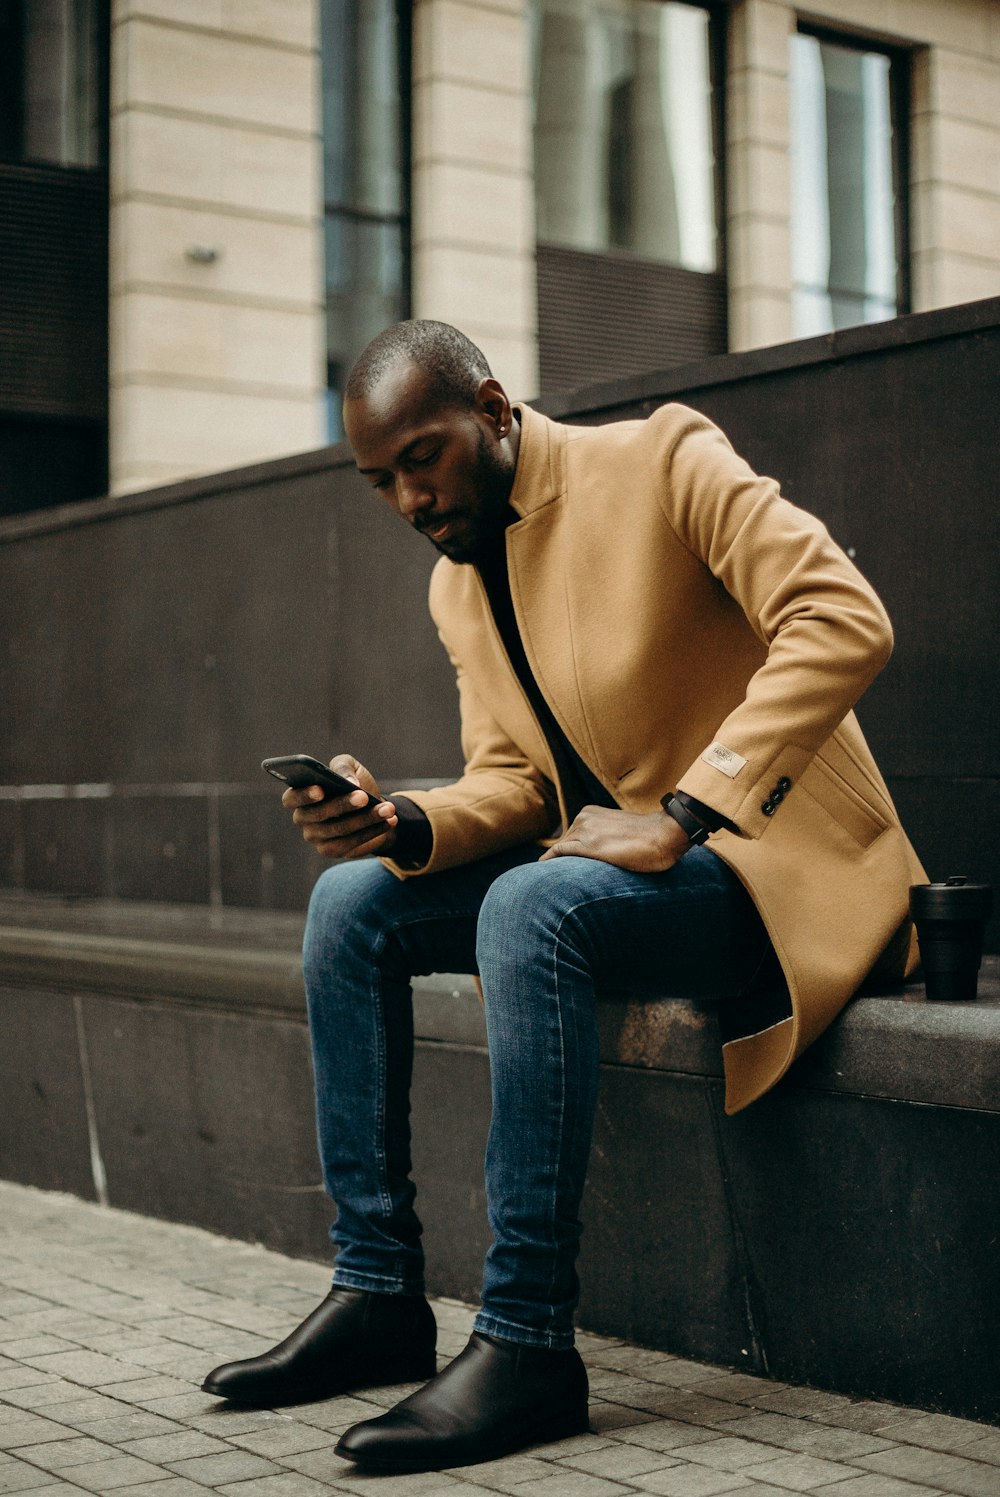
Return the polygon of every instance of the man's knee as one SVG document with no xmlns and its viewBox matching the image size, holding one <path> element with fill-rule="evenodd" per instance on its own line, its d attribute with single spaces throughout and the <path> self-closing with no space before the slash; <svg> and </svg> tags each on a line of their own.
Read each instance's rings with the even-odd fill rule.
<svg viewBox="0 0 1000 1497">
<path fill-rule="evenodd" d="M 488 960 L 500 948 L 524 950 L 532 940 L 558 934 L 568 914 L 587 898 L 586 890 L 589 860 L 578 858 L 558 858 L 519 866 L 504 873 L 493 882 L 483 902 L 479 917 L 477 946 L 481 960 Z"/>
<path fill-rule="evenodd" d="M 311 894 L 306 931 L 306 947 L 316 943 L 325 946 L 337 943 L 345 933 L 357 932 L 360 926 L 374 920 L 378 924 L 378 910 L 400 889 L 400 881 L 373 858 L 335 865 L 326 870 L 317 881 Z"/>
</svg>

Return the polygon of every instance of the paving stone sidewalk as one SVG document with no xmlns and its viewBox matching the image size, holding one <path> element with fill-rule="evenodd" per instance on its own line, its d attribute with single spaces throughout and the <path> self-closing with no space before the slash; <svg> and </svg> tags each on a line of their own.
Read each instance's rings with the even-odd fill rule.
<svg viewBox="0 0 1000 1497">
<path fill-rule="evenodd" d="M 407 1497 L 467 1497 L 492 1491 L 526 1497 L 605 1497 L 635 1493 L 704 1497 L 725 1493 L 778 1497 L 800 1492 L 841 1497 L 1000 1497 L 1000 1431 L 985 1425 L 776 1383 L 587 1335 L 579 1341 L 591 1378 L 593 1432 L 478 1467 L 412 1476 L 367 1476 L 332 1453 L 337 1437 L 349 1425 L 390 1405 L 407 1390 L 379 1389 L 277 1412 L 239 1411 L 198 1391 L 206 1370 L 223 1360 L 256 1354 L 282 1337 L 315 1305 L 329 1287 L 326 1269 L 203 1232 L 0 1182 L 0 1493 L 30 1493 L 34 1497 L 121 1493 L 125 1497 L 313 1497 L 332 1492 Z M 473 1311 L 450 1300 L 435 1302 L 442 1363 L 460 1350 L 469 1333 Z"/>
</svg>

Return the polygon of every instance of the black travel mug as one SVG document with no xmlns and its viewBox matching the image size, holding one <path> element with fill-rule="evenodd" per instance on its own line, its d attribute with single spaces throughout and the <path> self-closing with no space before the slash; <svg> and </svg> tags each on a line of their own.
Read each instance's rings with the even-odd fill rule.
<svg viewBox="0 0 1000 1497">
<path fill-rule="evenodd" d="M 951 876 L 945 882 L 912 886 L 910 890 L 910 913 L 915 923 L 923 966 L 927 999 L 938 1001 L 971 1001 L 977 997 L 977 979 L 981 963 L 984 929 L 992 908 L 992 889 L 990 885 L 970 883 L 964 876 Z"/>
</svg>

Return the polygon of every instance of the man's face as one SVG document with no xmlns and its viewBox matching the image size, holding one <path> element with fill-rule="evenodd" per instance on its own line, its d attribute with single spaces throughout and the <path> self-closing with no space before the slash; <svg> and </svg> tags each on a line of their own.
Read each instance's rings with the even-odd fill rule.
<svg viewBox="0 0 1000 1497">
<path fill-rule="evenodd" d="M 390 370 L 368 396 L 344 403 L 344 424 L 360 472 L 402 517 L 428 538 L 441 554 L 458 563 L 474 563 L 494 542 L 505 527 L 515 464 L 499 433 L 509 428 L 509 405 L 494 380 L 471 407 L 444 406 L 430 388 L 431 378 L 419 367 L 409 364 Z M 508 416 L 497 415 L 502 406 Z"/>
</svg>

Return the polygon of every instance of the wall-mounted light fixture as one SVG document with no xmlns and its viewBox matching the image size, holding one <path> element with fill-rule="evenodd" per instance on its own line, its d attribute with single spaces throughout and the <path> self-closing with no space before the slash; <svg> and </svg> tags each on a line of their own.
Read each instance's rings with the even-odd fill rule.
<svg viewBox="0 0 1000 1497">
<path fill-rule="evenodd" d="M 216 263 L 221 258 L 221 250 L 215 246 L 200 244 L 188 245 L 184 252 L 186 258 L 193 263 L 206 265 Z"/>
</svg>

